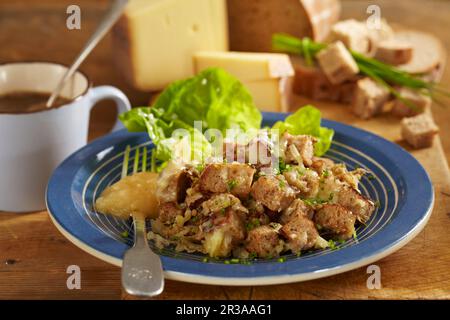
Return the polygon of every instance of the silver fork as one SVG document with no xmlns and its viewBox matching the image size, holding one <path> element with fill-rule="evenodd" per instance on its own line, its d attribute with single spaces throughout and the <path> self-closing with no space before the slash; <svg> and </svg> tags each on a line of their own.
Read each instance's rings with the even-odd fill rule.
<svg viewBox="0 0 450 320">
<path fill-rule="evenodd" d="M 145 218 L 133 216 L 134 236 L 134 244 L 132 248 L 127 250 L 123 258 L 122 273 L 122 286 L 128 294 L 139 296 L 151 297 L 161 294 L 164 288 L 164 280 L 162 264 L 159 256 L 152 251 L 148 244 L 146 232 Z M 128 163 L 130 150 L 129 145 L 125 151 L 124 162 L 124 167 L 122 172 L 122 176 L 127 175 Z M 136 149 L 133 171 L 135 174 L 138 170 L 139 158 L 139 148 Z M 142 171 L 146 170 L 146 147 L 143 150 Z"/>
</svg>

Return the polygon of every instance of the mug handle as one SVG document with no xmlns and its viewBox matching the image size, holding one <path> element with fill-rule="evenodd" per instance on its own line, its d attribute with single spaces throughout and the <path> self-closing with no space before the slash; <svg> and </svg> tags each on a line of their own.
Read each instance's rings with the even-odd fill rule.
<svg viewBox="0 0 450 320">
<path fill-rule="evenodd" d="M 112 99 L 116 103 L 118 114 L 131 110 L 131 106 L 129 101 L 125 94 L 120 90 L 112 86 L 99 86 L 91 89 L 91 95 L 90 104 L 89 108 L 92 108 L 98 101 L 106 99 Z M 123 128 L 123 125 L 118 118 L 115 124 L 111 131 L 112 132 Z"/>
</svg>

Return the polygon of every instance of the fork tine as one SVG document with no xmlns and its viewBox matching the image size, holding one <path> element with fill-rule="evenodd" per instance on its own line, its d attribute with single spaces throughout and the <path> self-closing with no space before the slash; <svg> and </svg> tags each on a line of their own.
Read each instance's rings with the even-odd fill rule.
<svg viewBox="0 0 450 320">
<path fill-rule="evenodd" d="M 146 172 L 147 170 L 147 147 L 143 147 L 142 164 L 142 172 Z"/>
<path fill-rule="evenodd" d="M 137 147 L 135 153 L 134 163 L 133 168 L 133 174 L 137 173 L 139 168 L 139 160 L 140 152 L 139 147 Z"/>
<path fill-rule="evenodd" d="M 130 147 L 128 144 L 127 146 L 124 153 L 124 158 L 122 166 L 122 170 L 121 177 L 122 178 L 126 177 L 128 174 L 128 166 L 130 151 Z"/>
</svg>

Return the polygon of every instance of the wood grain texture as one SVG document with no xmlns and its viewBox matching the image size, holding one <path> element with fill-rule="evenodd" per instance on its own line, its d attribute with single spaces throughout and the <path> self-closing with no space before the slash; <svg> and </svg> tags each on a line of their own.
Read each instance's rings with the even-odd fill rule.
<svg viewBox="0 0 450 320">
<path fill-rule="evenodd" d="M 434 107 L 432 112 L 441 128 L 441 138 L 435 141 L 433 148 L 412 152 L 430 174 L 435 188 L 436 202 L 432 216 L 426 228 L 410 243 L 395 253 L 377 263 L 381 269 L 382 290 L 370 290 L 366 288 L 367 275 L 365 267 L 332 277 L 301 283 L 274 286 L 250 287 L 207 286 L 167 281 L 165 292 L 157 299 L 321 299 L 450 298 L 450 276 L 447 270 L 450 265 L 450 237 L 448 231 L 450 220 L 450 176 L 445 155 L 450 159 L 450 115 L 448 111 Z M 24 214 L 0 213 L 0 299 L 133 299 L 120 290 L 120 269 L 103 262 L 85 253 L 73 245 L 58 232 L 51 222 L 46 212 Z M 65 8 L 72 2 L 55 0 L 33 1 L 17 0 L 13 2 L 0 0 L 0 62 L 28 60 L 48 60 L 69 64 L 92 31 L 106 7 L 107 1 L 76 1 L 82 9 L 82 31 L 68 31 L 65 27 Z M 407 26 L 433 32 L 449 47 L 450 41 L 448 12 L 450 12 L 450 1 L 343 1 L 343 17 L 364 17 L 368 4 L 379 4 L 384 17 Z M 145 104 L 151 95 L 131 89 L 112 66 L 110 40 L 107 36 L 94 51 L 82 67 L 96 85 L 109 84 L 117 86 L 129 96 L 133 105 Z M 347 107 L 324 103 L 316 104 L 320 107 L 326 117 L 361 127 L 379 134 L 392 141 L 400 142 L 399 120 L 386 116 L 369 121 L 362 121 L 352 116 Z M 101 136 L 109 130 L 115 117 L 111 103 L 105 102 L 95 108 L 92 115 L 90 139 Z M 67 290 L 66 285 L 66 268 L 73 264 L 79 265 L 82 271 L 81 290 Z M 450 72 L 448 67 L 443 79 L 445 85 L 450 84 Z M 297 97 L 294 107 L 311 102 Z"/>
</svg>

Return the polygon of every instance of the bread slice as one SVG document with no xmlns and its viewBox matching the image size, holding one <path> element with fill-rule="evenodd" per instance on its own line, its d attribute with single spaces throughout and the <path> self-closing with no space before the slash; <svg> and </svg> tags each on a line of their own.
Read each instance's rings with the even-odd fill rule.
<svg viewBox="0 0 450 320">
<path fill-rule="evenodd" d="M 286 33 L 299 38 L 305 37 L 309 37 L 316 41 L 323 41 L 327 36 L 333 24 L 338 20 L 340 13 L 340 2 L 337 0 L 261 0 L 227 0 L 228 14 L 230 49 L 236 51 L 263 52 L 272 52 L 271 38 L 274 33 Z"/>
<path fill-rule="evenodd" d="M 445 64 L 445 51 L 441 41 L 434 36 L 430 34 L 419 31 L 405 30 L 400 30 L 395 33 L 395 40 L 402 41 L 411 44 L 413 50 L 411 59 L 408 63 L 397 65 L 396 67 L 412 74 L 428 74 L 439 68 L 441 64 Z"/>
<path fill-rule="evenodd" d="M 413 50 L 412 46 L 409 42 L 403 41 L 394 38 L 379 42 L 375 52 L 375 58 L 385 63 L 393 65 L 406 64 L 411 60 L 413 54 Z"/>
</svg>

